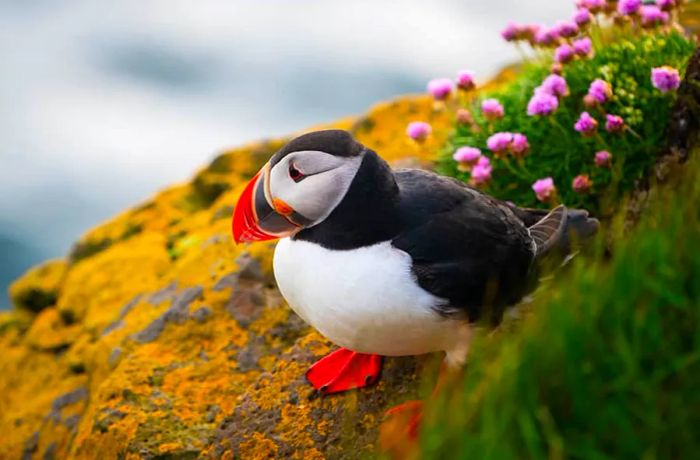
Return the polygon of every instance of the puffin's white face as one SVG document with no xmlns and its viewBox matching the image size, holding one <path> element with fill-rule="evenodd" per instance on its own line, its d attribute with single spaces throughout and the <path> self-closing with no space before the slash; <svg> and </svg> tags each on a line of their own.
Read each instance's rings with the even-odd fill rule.
<svg viewBox="0 0 700 460">
<path fill-rule="evenodd" d="M 270 169 L 269 193 L 273 207 L 278 208 L 281 203 L 285 204 L 308 221 L 305 227 L 309 227 L 320 223 L 335 209 L 347 192 L 358 170 L 363 156 L 343 157 L 336 156 L 320 151 L 297 151 L 286 156 Z"/>
<path fill-rule="evenodd" d="M 234 211 L 233 224 L 234 239 L 238 242 L 267 240 L 291 235 L 302 229 L 316 225 L 328 217 L 345 196 L 360 167 L 364 155 L 340 156 L 314 150 L 293 151 L 286 155 L 273 165 L 267 163 L 248 185 L 242 194 Z"/>
</svg>

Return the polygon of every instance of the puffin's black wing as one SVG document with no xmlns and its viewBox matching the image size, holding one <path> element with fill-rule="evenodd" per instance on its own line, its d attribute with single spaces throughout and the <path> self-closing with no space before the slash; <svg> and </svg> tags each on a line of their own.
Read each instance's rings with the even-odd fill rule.
<svg viewBox="0 0 700 460">
<path fill-rule="evenodd" d="M 392 244 L 410 255 L 413 263 L 412 269 L 420 286 L 435 295 L 447 300 L 448 304 L 436 307 L 442 315 L 467 317 L 472 322 L 483 318 L 492 322 L 499 322 L 506 306 L 517 303 L 533 285 L 532 263 L 537 250 L 535 243 L 522 219 L 515 215 L 510 206 L 471 188 L 458 181 L 421 170 L 397 170 L 394 175 L 400 190 L 400 206 L 403 231 L 392 240 Z"/>
</svg>

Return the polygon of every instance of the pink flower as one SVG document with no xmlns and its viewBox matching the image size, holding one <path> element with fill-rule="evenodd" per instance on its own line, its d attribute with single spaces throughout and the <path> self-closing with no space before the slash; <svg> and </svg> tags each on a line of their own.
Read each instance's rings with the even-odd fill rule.
<svg viewBox="0 0 700 460">
<path fill-rule="evenodd" d="M 592 183 L 588 175 L 582 174 L 575 177 L 572 182 L 572 187 L 575 192 L 580 193 L 585 193 L 589 192 L 592 186 Z"/>
<path fill-rule="evenodd" d="M 570 45 L 565 43 L 557 47 L 555 51 L 554 57 L 555 61 L 560 63 L 565 64 L 571 61 L 575 57 L 575 52 L 574 48 Z"/>
<path fill-rule="evenodd" d="M 451 93 L 453 88 L 453 84 L 451 80 L 446 78 L 437 78 L 430 81 L 427 86 L 427 90 L 432 96 L 436 100 L 441 101 L 447 99 Z"/>
<path fill-rule="evenodd" d="M 548 201 L 555 196 L 556 192 L 556 188 L 553 181 L 552 177 L 548 177 L 537 180 L 532 186 L 532 188 L 535 193 L 538 200 L 542 202 Z"/>
<path fill-rule="evenodd" d="M 606 0 L 580 0 L 576 3 L 579 8 L 586 8 L 593 13 L 597 13 L 601 11 L 605 8 L 606 4 Z"/>
<path fill-rule="evenodd" d="M 431 126 L 427 123 L 419 121 L 408 123 L 406 133 L 409 137 L 415 141 L 420 143 L 426 140 L 432 131 Z"/>
<path fill-rule="evenodd" d="M 611 163 L 612 157 L 611 153 L 607 151 L 600 151 L 595 154 L 594 161 L 596 166 L 601 167 L 609 167 Z"/>
<path fill-rule="evenodd" d="M 663 11 L 670 11 L 674 8 L 675 4 L 675 0 L 656 0 L 656 5 Z"/>
<path fill-rule="evenodd" d="M 619 0 L 617 10 L 620 15 L 628 16 L 637 13 L 640 8 L 642 4 L 641 0 Z"/>
<path fill-rule="evenodd" d="M 583 112 L 580 116 L 578 120 L 574 125 L 574 129 L 585 136 L 590 136 L 594 134 L 598 126 L 598 122 L 587 112 Z"/>
<path fill-rule="evenodd" d="M 492 176 L 492 167 L 488 158 L 482 155 L 479 159 L 476 165 L 474 165 L 471 171 L 471 176 L 472 180 L 475 185 L 481 185 L 486 183 L 491 180 Z"/>
<path fill-rule="evenodd" d="M 669 14 L 666 12 L 661 10 L 658 6 L 652 5 L 644 5 L 641 9 L 642 26 L 647 27 L 653 27 L 659 25 L 664 24 L 668 22 L 670 18 Z"/>
<path fill-rule="evenodd" d="M 470 111 L 466 109 L 460 108 L 457 112 L 456 117 L 457 123 L 464 125 L 472 125 L 474 124 L 474 120 L 472 115 Z"/>
<path fill-rule="evenodd" d="M 544 46 L 551 46 L 557 43 L 559 39 L 558 31 L 554 28 L 550 28 L 540 27 L 534 34 L 534 40 L 537 45 Z"/>
<path fill-rule="evenodd" d="M 526 136 L 519 133 L 515 133 L 509 146 L 510 152 L 516 157 L 522 157 L 528 153 L 530 147 L 528 140 Z"/>
<path fill-rule="evenodd" d="M 528 103 L 527 112 L 528 116 L 546 116 L 551 114 L 556 111 L 559 105 L 558 99 L 554 96 L 543 91 L 536 91 L 535 93 Z"/>
<path fill-rule="evenodd" d="M 574 22 L 559 22 L 557 26 L 557 31 L 559 36 L 567 38 L 570 38 L 575 36 L 579 33 L 579 29 L 578 25 Z"/>
<path fill-rule="evenodd" d="M 453 156 L 453 159 L 458 162 L 473 165 L 478 161 L 481 156 L 481 150 L 477 148 L 473 147 L 465 146 L 467 147 L 461 147 L 456 150 Z"/>
<path fill-rule="evenodd" d="M 467 91 L 474 89 L 476 85 L 474 79 L 474 72 L 467 70 L 462 70 L 457 73 L 457 80 L 456 78 L 457 87 L 462 90 Z"/>
<path fill-rule="evenodd" d="M 491 121 L 502 118 L 504 115 L 504 109 L 498 100 L 494 99 L 487 99 L 482 102 L 482 111 L 484 115 L 487 119 Z"/>
<path fill-rule="evenodd" d="M 623 118 L 617 115 L 607 114 L 606 117 L 606 124 L 605 126 L 607 131 L 613 133 L 620 132 L 624 129 L 625 125 Z"/>
<path fill-rule="evenodd" d="M 584 57 L 592 55 L 592 40 L 588 37 L 584 37 L 574 41 L 572 45 L 575 53 L 579 56 Z"/>
<path fill-rule="evenodd" d="M 603 104 L 609 100 L 613 96 L 612 86 L 607 82 L 601 79 L 595 79 L 591 84 L 588 91 L 588 96 L 596 103 Z"/>
<path fill-rule="evenodd" d="M 518 40 L 521 36 L 521 27 L 515 23 L 511 22 L 501 31 L 501 35 L 503 39 L 509 42 Z"/>
<path fill-rule="evenodd" d="M 510 145 L 513 140 L 513 134 L 508 132 L 500 132 L 494 134 L 487 139 L 487 145 L 490 150 L 499 155 L 509 149 Z"/>
<path fill-rule="evenodd" d="M 569 89 L 566 80 L 561 75 L 552 74 L 545 78 L 545 79 L 540 87 L 542 91 L 546 92 L 546 93 L 556 97 L 563 97 L 569 95 Z"/>
<path fill-rule="evenodd" d="M 677 89 L 680 85 L 680 78 L 678 70 L 669 66 L 661 66 L 663 67 L 653 68 L 651 74 L 651 80 L 654 87 L 665 93 Z"/>
<path fill-rule="evenodd" d="M 593 18 L 591 12 L 586 8 L 579 8 L 573 17 L 573 21 L 580 27 L 583 27 L 591 22 Z"/>
<path fill-rule="evenodd" d="M 522 32 L 521 30 L 523 40 L 527 40 L 529 44 L 533 46 L 538 44 L 537 39 L 537 35 L 543 28 L 543 26 L 534 24 L 532 25 L 522 26 Z"/>
</svg>

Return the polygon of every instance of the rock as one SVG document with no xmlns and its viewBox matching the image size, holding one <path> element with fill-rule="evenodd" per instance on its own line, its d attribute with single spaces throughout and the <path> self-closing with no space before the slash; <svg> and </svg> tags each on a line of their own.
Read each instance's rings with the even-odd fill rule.
<svg viewBox="0 0 700 460">
<path fill-rule="evenodd" d="M 23 448 L 21 456 L 22 460 L 31 460 L 38 447 L 39 439 L 39 433 L 40 432 L 36 431 L 28 438 L 24 444 L 24 448 Z"/>
<path fill-rule="evenodd" d="M 212 315 L 212 311 L 209 307 L 205 306 L 199 308 L 194 312 L 192 313 L 191 317 L 196 321 L 199 323 L 203 323 L 204 322 Z"/>
<path fill-rule="evenodd" d="M 84 387 L 79 387 L 74 390 L 64 394 L 52 401 L 51 410 L 47 418 L 57 422 L 61 421 L 61 410 L 65 407 L 74 404 L 88 398 L 88 390 Z"/>
<path fill-rule="evenodd" d="M 54 460 L 57 447 L 57 443 L 53 442 L 45 449 L 43 456 L 43 460 Z"/>
<path fill-rule="evenodd" d="M 113 348 L 109 355 L 108 362 L 109 366 L 112 368 L 116 367 L 120 358 L 122 354 L 122 349 L 118 347 L 114 347 L 116 348 Z"/>
<path fill-rule="evenodd" d="M 149 296 L 147 302 L 155 306 L 167 300 L 171 300 L 175 297 L 175 293 L 177 289 L 177 282 L 171 282 L 171 283 L 159 290 Z"/>
<path fill-rule="evenodd" d="M 188 317 L 187 310 L 191 302 L 201 295 L 203 290 L 199 285 L 194 287 L 188 288 L 174 298 L 171 307 L 160 316 L 154 320 L 143 330 L 133 335 L 134 340 L 138 342 L 145 343 L 151 342 L 157 339 L 165 327 L 166 323 L 171 323 L 182 324 Z"/>
</svg>

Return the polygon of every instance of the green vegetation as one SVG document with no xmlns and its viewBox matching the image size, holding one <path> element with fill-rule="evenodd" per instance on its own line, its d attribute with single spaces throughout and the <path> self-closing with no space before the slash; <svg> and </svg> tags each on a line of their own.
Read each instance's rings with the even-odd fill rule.
<svg viewBox="0 0 700 460">
<path fill-rule="evenodd" d="M 658 192 L 635 232 L 617 237 L 611 258 L 580 257 L 568 274 L 537 294 L 532 314 L 516 332 L 503 332 L 491 338 L 483 336 L 478 339 L 463 377 L 431 411 L 421 444 L 426 458 L 476 458 L 480 459 L 541 458 L 605 459 L 610 458 L 695 458 L 700 448 L 700 263 L 697 244 L 700 239 L 700 163 L 697 150 L 682 179 Z"/>
<path fill-rule="evenodd" d="M 563 66 L 562 76 L 566 79 L 571 94 L 560 98 L 559 108 L 550 116 L 528 116 L 527 105 L 535 90 L 550 72 L 551 58 L 540 51 L 536 59 L 527 63 L 517 79 L 500 90 L 481 95 L 470 107 L 477 129 L 467 124 L 457 124 L 455 133 L 439 158 L 439 172 L 469 181 L 469 172 L 460 172 L 452 155 L 457 148 L 464 146 L 477 147 L 490 157 L 493 168 L 492 179 L 483 187 L 487 192 L 522 206 L 537 206 L 538 202 L 531 186 L 538 179 L 551 176 L 557 189 L 558 201 L 572 207 L 584 207 L 600 215 L 608 215 L 612 210 L 610 205 L 616 203 L 654 163 L 663 146 L 674 92 L 664 93 L 653 87 L 650 78 L 652 67 L 669 66 L 682 70 L 694 49 L 694 43 L 677 32 L 638 32 L 635 36 L 628 28 L 602 30 L 596 27 L 597 32 L 592 33 L 595 54 L 592 58 L 578 59 Z M 509 132 L 526 134 L 530 145 L 529 153 L 521 160 L 511 156 L 501 159 L 495 158 L 487 148 L 487 139 L 496 132 Z M 601 79 L 611 83 L 613 95 L 609 102 L 586 108 L 583 99 L 594 79 Z M 488 98 L 498 99 L 505 108 L 505 116 L 491 123 L 486 120 L 480 108 L 481 101 Z M 586 138 L 573 128 L 582 111 L 588 111 L 598 122 L 597 134 Z M 629 128 L 620 133 L 610 133 L 605 130 L 605 114 L 620 115 Z M 581 174 L 587 174 L 593 183 L 590 193 L 577 193 L 572 188 L 573 178 Z M 613 154 L 612 169 L 595 167 L 594 153 L 605 149 Z M 609 36 L 604 40 L 599 37 L 604 33 Z"/>
</svg>

